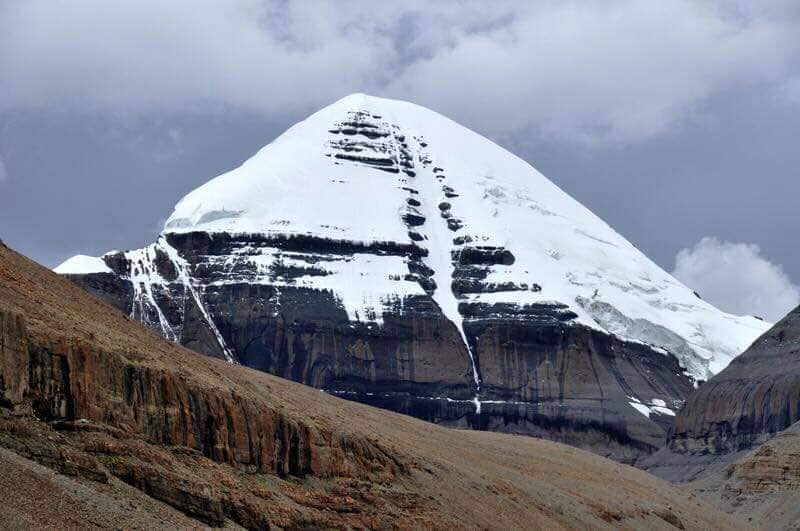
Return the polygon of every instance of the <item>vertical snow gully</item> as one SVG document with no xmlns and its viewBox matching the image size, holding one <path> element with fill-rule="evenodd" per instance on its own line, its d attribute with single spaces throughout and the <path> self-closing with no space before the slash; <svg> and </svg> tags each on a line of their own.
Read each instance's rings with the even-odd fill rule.
<svg viewBox="0 0 800 531">
<path fill-rule="evenodd" d="M 446 252 L 430 253 L 425 261 L 433 271 L 433 279 L 436 286 L 431 294 L 446 318 L 452 322 L 458 330 L 469 359 L 476 391 L 472 400 L 475 405 L 475 413 L 481 415 L 481 381 L 477 361 L 468 340 L 464 329 L 463 318 L 458 308 L 459 301 L 452 287 L 452 278 L 455 267 L 451 253 L 452 245 L 452 231 L 447 222 L 441 217 L 437 206 L 432 209 L 430 205 L 437 205 L 447 197 L 440 197 L 440 201 L 431 201 L 431 199 L 442 195 L 445 190 L 437 185 L 438 176 L 427 168 L 431 165 L 431 160 L 423 151 L 427 144 L 421 136 L 410 135 L 408 131 L 401 130 L 395 123 L 392 135 L 392 143 L 395 150 L 394 156 L 399 163 L 403 158 L 403 143 L 398 136 L 398 131 L 405 140 L 413 139 L 417 144 L 416 155 L 418 166 L 411 160 L 413 172 L 405 172 L 408 178 L 418 185 L 424 211 L 424 220 L 422 226 L 426 228 L 425 233 L 432 249 L 446 250 Z M 443 223 L 427 222 L 437 218 L 442 219 Z M 423 172 L 428 178 L 419 179 Z"/>
<path fill-rule="evenodd" d="M 153 294 L 152 287 L 155 280 L 160 280 L 159 284 L 164 287 L 165 283 L 158 273 L 153 270 L 149 251 L 156 246 L 152 245 L 140 250 L 126 252 L 125 257 L 130 261 L 129 278 L 133 287 L 133 299 L 130 317 L 136 320 L 136 310 L 138 305 L 140 321 L 145 324 L 149 324 L 147 313 L 148 306 L 154 309 L 157 315 L 162 335 L 169 340 L 178 342 L 179 338 L 171 326 L 162 311 Z"/>
<path fill-rule="evenodd" d="M 175 266 L 178 276 L 178 280 L 191 295 L 197 306 L 215 337 L 228 363 L 236 363 L 233 353 L 227 345 L 222 335 L 213 320 L 204 303 L 201 295 L 194 286 L 190 275 L 188 274 L 186 262 L 174 248 L 166 241 L 166 237 L 161 235 L 156 245 L 160 245 Z"/>
<path fill-rule="evenodd" d="M 473 376 L 476 387 L 476 392 L 473 401 L 476 407 L 476 414 L 481 415 L 481 403 L 480 399 L 481 385 L 481 380 L 474 353 L 466 335 L 464 327 L 464 319 L 460 312 L 458 314 L 458 321 L 454 323 L 459 330 L 465 347 L 469 356 L 473 372 Z M 455 295 L 451 284 L 450 291 L 455 299 Z M 459 262 L 462 250 L 459 250 L 458 252 Z"/>
</svg>

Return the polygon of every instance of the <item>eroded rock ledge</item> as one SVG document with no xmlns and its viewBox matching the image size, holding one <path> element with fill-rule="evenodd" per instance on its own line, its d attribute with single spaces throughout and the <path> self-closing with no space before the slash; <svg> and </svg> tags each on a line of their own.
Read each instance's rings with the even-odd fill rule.
<svg viewBox="0 0 800 531">
<path fill-rule="evenodd" d="M 800 308 L 797 308 L 756 341 L 726 368 L 690 396 L 685 407 L 676 418 L 670 439 L 670 449 L 679 452 L 721 454 L 746 450 L 761 443 L 800 420 Z"/>
<path fill-rule="evenodd" d="M 23 315 L 0 310 L 0 406 L 0 444 L 68 475 L 106 482 L 113 475 L 154 497 L 212 525 L 221 525 L 229 517 L 251 528 L 265 524 L 257 517 L 256 506 L 249 507 L 240 500 L 228 507 L 224 495 L 216 489 L 208 490 L 202 481 L 189 479 L 194 473 L 179 462 L 203 458 L 251 474 L 367 480 L 380 483 L 408 472 L 408 464 L 395 452 L 390 452 L 376 441 L 311 425 L 219 384 L 202 383 L 171 371 L 130 360 L 122 353 L 105 352 L 81 340 L 31 341 Z M 48 439 L 59 444 L 42 443 Z"/>
<path fill-rule="evenodd" d="M 379 315 L 351 316 L 333 291 L 306 286 L 308 279 L 324 276 L 333 263 L 350 263 L 356 255 L 405 260 L 405 281 L 427 286 L 435 273 L 423 262 L 427 251 L 415 245 L 376 242 L 365 244 L 305 236 L 207 234 L 194 232 L 167 235 L 146 254 L 133 260 L 128 254 L 107 255 L 104 260 L 118 277 L 114 282 L 108 273 L 70 276 L 71 280 L 186 347 L 214 357 L 225 358 L 347 398 L 452 426 L 534 435 L 572 444 L 629 463 L 661 446 L 672 417 L 654 411 L 647 416 L 630 404 L 642 400 L 663 403 L 666 411 L 678 409 L 693 385 L 674 357 L 639 343 L 626 342 L 573 322 L 577 315 L 565 305 L 472 302 L 467 299 L 457 305 L 464 336 L 428 293 L 405 294 L 384 302 Z M 453 292 L 464 297 L 471 293 L 541 289 L 538 285 L 494 284 L 486 282 L 491 266 L 513 263 L 514 255 L 506 248 L 473 245 L 454 255 Z M 139 282 L 150 283 L 149 290 L 135 284 Z M 149 275 L 130 280 L 144 270 Z"/>
</svg>

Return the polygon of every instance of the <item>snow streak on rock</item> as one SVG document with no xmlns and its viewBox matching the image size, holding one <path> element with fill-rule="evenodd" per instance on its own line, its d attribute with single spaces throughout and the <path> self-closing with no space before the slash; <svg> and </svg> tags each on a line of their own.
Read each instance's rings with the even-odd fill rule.
<svg viewBox="0 0 800 531">
<path fill-rule="evenodd" d="M 629 397 L 629 404 L 640 413 L 646 417 L 650 418 L 650 415 L 658 415 L 675 416 L 675 410 L 680 409 L 682 403 L 674 405 L 674 409 L 667 407 L 666 403 L 664 400 L 653 398 L 647 404 L 634 397 Z"/>
<path fill-rule="evenodd" d="M 164 290 L 167 282 L 161 277 L 155 266 L 155 253 L 159 246 L 159 242 L 139 250 L 129 251 L 123 254 L 129 262 L 129 279 L 132 284 L 134 293 L 130 317 L 146 324 L 153 324 L 149 317 L 150 313 L 155 312 L 157 319 L 157 325 L 163 336 L 173 341 L 179 341 L 179 336 L 170 325 L 154 295 L 154 288 Z"/>
<path fill-rule="evenodd" d="M 166 239 L 162 235 L 157 243 L 166 253 L 169 258 L 176 268 L 177 272 L 178 280 L 191 295 L 194 301 L 216 339 L 221 349 L 226 360 L 230 363 L 235 363 L 236 359 L 233 353 L 228 347 L 221 333 L 215 324 L 204 303 L 201 295 L 193 284 L 192 277 L 187 271 L 187 266 L 186 262 L 179 254 L 176 250 L 167 243 Z"/>
<path fill-rule="evenodd" d="M 409 263 L 409 273 L 416 276 L 416 280 L 436 302 L 446 317 L 456 325 L 470 361 L 475 389 L 474 401 L 476 413 L 480 413 L 480 378 L 478 364 L 464 330 L 463 318 L 458 309 L 459 301 L 454 291 L 455 266 L 460 255 L 453 242 L 464 225 L 452 212 L 451 202 L 457 195 L 452 187 L 448 186 L 444 168 L 435 165 L 429 150 L 429 145 L 422 134 L 410 134 L 399 125 L 399 119 L 361 110 L 348 112 L 347 120 L 335 124 L 329 132 L 336 136 L 328 144 L 333 152 L 325 154 L 335 159 L 334 165 L 347 164 L 370 168 L 396 175 L 399 188 L 408 194 L 399 210 L 401 219 L 407 229 L 408 237 L 426 250 Z"/>
<path fill-rule="evenodd" d="M 476 391 L 476 408 L 480 409 L 481 373 L 473 338 L 465 331 L 476 322 L 551 319 L 561 323 L 587 326 L 674 356 L 694 379 L 705 379 L 722 368 L 770 325 L 754 318 L 728 315 L 709 305 L 643 255 L 616 232 L 521 159 L 437 113 L 409 103 L 352 94 L 294 126 L 239 167 L 206 183 L 183 198 L 167 221 L 162 238 L 190 233 L 229 238 L 232 250 L 227 256 L 209 253 L 202 267 L 210 275 L 203 285 L 182 263 L 174 250 L 168 251 L 183 283 L 202 311 L 226 355 L 234 358 L 203 304 L 203 290 L 231 282 L 299 287 L 332 293 L 351 321 L 382 326 L 386 313 L 402 312 L 408 298 L 429 296 L 458 329 L 469 357 Z M 141 284 L 136 294 L 143 320 L 159 299 L 157 268 L 141 265 L 136 275 L 152 276 L 154 293 Z M 169 337 L 170 330 L 156 311 L 151 320 Z M 70 273 L 66 263 L 59 272 Z"/>
</svg>

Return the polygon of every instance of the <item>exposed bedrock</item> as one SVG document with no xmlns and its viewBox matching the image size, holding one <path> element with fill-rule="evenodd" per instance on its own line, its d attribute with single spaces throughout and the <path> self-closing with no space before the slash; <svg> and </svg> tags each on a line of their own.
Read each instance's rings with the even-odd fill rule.
<svg viewBox="0 0 800 531">
<path fill-rule="evenodd" d="M 466 353 L 458 331 L 428 298 L 405 299 L 402 312 L 383 314 L 383 324 L 351 322 L 330 293 L 305 289 L 281 288 L 279 297 L 273 286 L 238 284 L 211 288 L 206 291 L 207 304 L 218 325 L 242 364 L 330 391 L 407 393 L 422 396 L 445 396 L 468 399 L 472 392 L 472 374 Z"/>
<path fill-rule="evenodd" d="M 101 298 L 122 312 L 128 314 L 131 310 L 131 302 L 133 298 L 132 283 L 122 278 L 118 274 L 108 273 L 96 273 L 89 275 L 64 275 L 68 278 L 72 280 L 81 286 L 87 291 Z"/>
<path fill-rule="evenodd" d="M 328 294 L 282 289 L 279 308 L 252 302 L 276 300 L 270 286 L 234 285 L 206 290 L 207 306 L 242 364 L 326 390 L 331 393 L 447 425 L 542 436 L 586 448 L 619 460 L 632 461 L 641 453 L 649 453 L 662 445 L 669 415 L 644 416 L 630 405 L 632 397 L 662 400 L 675 410 L 692 388 L 674 357 L 656 353 L 644 345 L 624 343 L 600 332 L 558 321 L 543 311 L 512 319 L 497 317 L 469 318 L 464 325 L 481 373 L 481 413 L 477 415 L 472 400 L 474 389 L 470 365 L 457 329 L 428 300 L 406 301 L 404 313 L 385 313 L 382 326 L 350 322 Z"/>
<path fill-rule="evenodd" d="M 181 279 L 178 270 L 166 263 L 157 264 L 161 284 L 151 286 L 149 303 L 139 305 L 152 327 L 173 332 L 181 344 L 209 356 L 224 357 L 228 349 L 239 363 L 336 394 L 446 425 L 540 436 L 579 446 L 629 463 L 662 445 L 671 410 L 677 409 L 691 389 L 691 380 L 683 373 L 675 357 L 636 343 L 629 343 L 573 323 L 576 315 L 565 306 L 550 304 L 529 305 L 461 303 L 458 309 L 480 380 L 480 412 L 475 405 L 476 388 L 470 356 L 457 324 L 447 319 L 429 294 L 436 288 L 424 249 L 409 244 L 339 242 L 310 237 L 267 238 L 191 233 L 169 236 L 169 244 L 181 255 L 190 284 Z M 407 270 L 397 282 L 416 282 L 426 291 L 382 301 L 380 313 L 353 319 L 333 291 L 308 287 L 292 280 L 324 276 L 327 265 L 350 261 L 354 255 L 403 258 Z M 456 267 L 451 288 L 455 295 L 541 289 L 536 285 L 485 282 L 490 266 L 514 263 L 514 256 L 504 248 L 474 246 L 454 256 Z M 137 317 L 132 299 L 120 305 L 122 296 L 136 292 L 123 277 L 131 265 L 117 262 L 105 260 L 122 277 L 116 281 L 101 275 L 73 276 L 69 278 Z M 269 268 L 257 267 L 254 258 L 268 253 L 271 258 Z M 642 406 L 639 402 L 664 405 L 661 411 Z M 291 268 L 279 257 L 291 256 Z"/>
<path fill-rule="evenodd" d="M 619 460 L 631 461 L 640 454 L 652 452 L 663 444 L 665 430 L 672 418 L 668 415 L 651 413 L 648 418 L 630 405 L 638 397 L 647 402 L 662 401 L 671 409 L 677 409 L 692 387 L 674 357 L 655 353 L 644 345 L 621 342 L 616 338 L 585 327 L 566 324 L 555 318 L 506 319 L 491 317 L 468 319 L 464 326 L 480 362 L 483 402 L 480 428 L 542 436 L 588 449 Z"/>
<path fill-rule="evenodd" d="M 745 449 L 788 427 L 800 419 L 800 308 L 797 308 L 756 341 L 747 351 L 737 358 L 723 371 L 693 393 L 684 411 L 677 417 L 670 446 L 719 452 Z"/>
<path fill-rule="evenodd" d="M 670 433 L 667 448 L 644 462 L 642 466 L 664 477 L 675 480 L 689 480 L 718 463 L 732 462 L 743 452 L 756 447 L 800 420 L 800 306 L 757 340 L 725 369 L 690 394 L 683 409 L 677 415 Z"/>
<path fill-rule="evenodd" d="M 197 381 L 193 376 L 182 376 L 174 371 L 128 360 L 124 354 L 103 351 L 78 340 L 32 341 L 27 335 L 24 316 L 0 310 L 0 394 L 3 405 L 26 409 L 40 419 L 53 422 L 96 422 L 133 434 L 140 434 L 155 443 L 193 448 L 212 460 L 257 472 L 298 475 L 321 475 L 368 476 L 381 470 L 393 474 L 398 471 L 399 463 L 371 441 L 351 439 L 339 432 L 323 431 L 269 407 L 261 400 L 254 400 L 213 383 Z"/>
</svg>

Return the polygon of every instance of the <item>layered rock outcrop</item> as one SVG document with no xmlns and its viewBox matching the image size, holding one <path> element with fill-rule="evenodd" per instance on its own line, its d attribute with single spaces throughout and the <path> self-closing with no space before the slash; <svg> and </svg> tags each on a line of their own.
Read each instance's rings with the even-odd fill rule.
<svg viewBox="0 0 800 531">
<path fill-rule="evenodd" d="M 433 112 L 408 103 L 354 94 L 324 109 L 287 131 L 240 167 L 201 186 L 179 202 L 156 242 L 146 248 L 70 260 L 56 270 L 162 335 L 193 350 L 311 385 L 330 393 L 453 426 L 508 431 L 554 438 L 628 461 L 661 445 L 665 426 L 694 383 L 721 368 L 766 326 L 760 320 L 723 314 L 655 265 L 616 232 L 521 160 L 486 139 Z"/>
<path fill-rule="evenodd" d="M 253 401 L 235 391 L 206 386 L 171 371 L 141 365 L 117 353 L 105 352 L 85 342 L 61 340 L 45 344 L 29 342 L 24 319 L 21 315 L 0 311 L 0 322 L 3 326 L 3 385 L 0 389 L 8 404 L 30 408 L 37 418 L 53 422 L 78 420 L 101 424 L 127 432 L 140 434 L 155 442 L 192 448 L 215 461 L 263 473 L 324 476 L 357 474 L 367 470 L 373 472 L 384 468 L 391 476 L 402 468 L 401 464 L 376 445 L 364 440 L 353 440 L 339 433 L 321 431 Z"/>
<path fill-rule="evenodd" d="M 169 346 L 122 315 L 81 293 L 47 293 L 65 286 L 41 282 L 35 267 L 0 245 L 0 445 L 68 476 L 104 483 L 116 478 L 210 525 L 221 526 L 230 518 L 250 528 L 268 527 L 270 522 L 296 526 L 304 517 L 301 513 L 281 519 L 261 507 L 267 500 L 207 483 L 193 466 L 207 471 L 216 469 L 223 480 L 231 469 L 250 474 L 385 481 L 410 473 L 408 458 L 365 435 L 355 435 L 332 424 L 310 422 L 278 397 L 271 398 L 261 382 L 242 385 L 204 363 L 191 363 L 198 355 Z M 70 313 L 57 305 L 61 296 Z M 22 270 L 15 265 L 31 267 L 32 274 Z M 84 317 L 74 311 L 81 308 L 88 310 Z M 169 448 L 181 448 L 175 455 Z"/>
<path fill-rule="evenodd" d="M 759 529 L 772 530 L 795 529 L 800 521 L 800 423 L 796 423 L 753 449 L 731 454 L 725 454 L 712 463 L 693 481 L 684 486 L 699 494 L 701 498 L 734 517 Z"/>
<path fill-rule="evenodd" d="M 749 453 L 800 421 L 800 308 L 799 306 L 758 339 L 723 371 L 691 393 L 682 409 L 678 412 L 670 429 L 666 446 L 653 455 L 642 459 L 637 465 L 655 474 L 671 480 L 684 482 L 719 476 L 722 469 L 746 458 Z M 765 477 L 764 482 L 772 481 Z"/>
<path fill-rule="evenodd" d="M 65 527 L 226 527 L 236 525 L 248 528 L 429 528 L 598 527 L 610 522 L 639 527 L 674 525 L 698 529 L 730 524 L 725 517 L 649 475 L 569 447 L 535 439 L 445 429 L 418 420 L 332 397 L 313 389 L 260 372 L 198 355 L 163 339 L 82 290 L 0 245 L 0 467 L 0 494 L 6 501 L 0 520 L 7 527 L 54 525 Z"/>
<path fill-rule="evenodd" d="M 586 448 L 629 463 L 661 446 L 672 408 L 677 410 L 693 384 L 674 357 L 576 323 L 568 307 L 556 305 L 461 304 L 464 337 L 429 296 L 408 295 L 382 311 L 379 323 L 352 320 L 333 292 L 297 286 L 248 282 L 257 274 L 247 260 L 228 261 L 242 249 L 305 255 L 311 265 L 320 259 L 347 260 L 357 249 L 342 243 L 303 238 L 281 240 L 191 233 L 163 237 L 139 263 L 121 253 L 104 258 L 119 279 L 111 283 L 108 272 L 67 277 L 117 306 L 119 293 L 128 293 L 127 309 L 133 317 L 149 323 L 164 335 L 206 355 L 226 359 L 322 389 L 326 392 L 443 424 L 540 436 Z M 143 296 L 138 300 L 128 272 L 151 267 L 163 281 L 138 290 Z M 369 249 L 376 254 L 396 252 L 412 258 L 414 251 L 389 247 Z M 664 405 L 642 413 L 630 405 L 641 401 Z M 300 274 L 286 266 L 278 274 L 284 279 Z M 108 297 L 98 288 L 100 284 L 116 287 Z M 476 409 L 476 375 L 480 383 Z"/>
<path fill-rule="evenodd" d="M 800 308 L 796 308 L 756 341 L 724 370 L 690 395 L 685 406 L 675 418 L 669 442 L 669 448 L 676 452 L 722 454 L 752 448 L 800 420 Z"/>
</svg>

